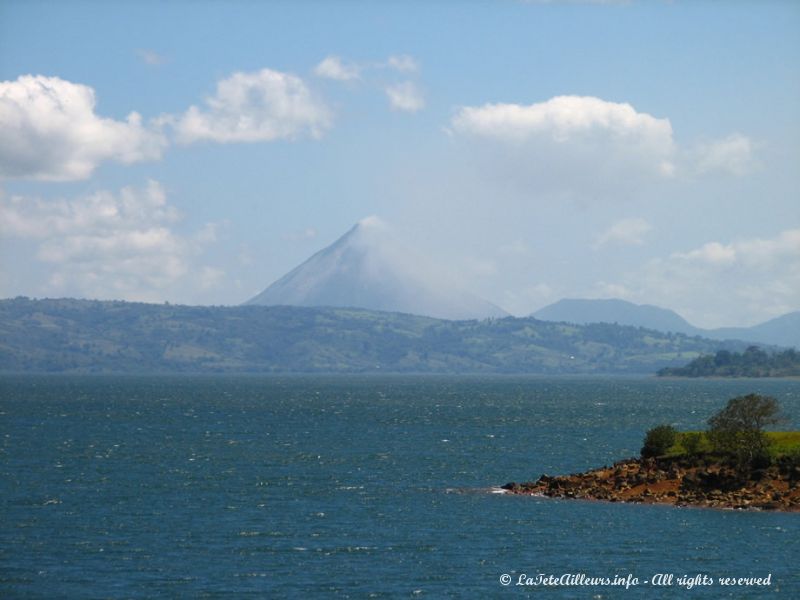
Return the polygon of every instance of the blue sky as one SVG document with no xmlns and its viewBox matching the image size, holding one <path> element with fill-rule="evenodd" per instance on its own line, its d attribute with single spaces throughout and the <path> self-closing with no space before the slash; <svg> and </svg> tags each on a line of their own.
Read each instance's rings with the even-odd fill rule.
<svg viewBox="0 0 800 600">
<path fill-rule="evenodd" d="M 400 239 L 415 245 L 477 293 L 516 314 L 526 314 L 562 297 L 616 297 L 673 308 L 699 326 L 749 325 L 800 307 L 800 5 L 793 2 L 495 2 L 269 2 L 2 2 L 0 15 L 0 296 L 69 296 L 232 305 L 246 300 L 367 215 L 379 215 Z"/>
</svg>

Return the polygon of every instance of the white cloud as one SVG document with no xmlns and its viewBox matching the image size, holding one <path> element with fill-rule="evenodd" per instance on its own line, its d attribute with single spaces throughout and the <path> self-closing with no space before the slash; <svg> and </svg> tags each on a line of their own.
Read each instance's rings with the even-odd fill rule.
<svg viewBox="0 0 800 600">
<path fill-rule="evenodd" d="M 636 198 L 649 193 L 647 187 L 673 180 L 685 180 L 702 173 L 742 175 L 749 171 L 754 161 L 752 144 L 748 138 L 739 134 L 693 146 L 684 146 L 676 142 L 670 120 L 638 110 L 630 104 L 614 102 L 588 96 L 558 96 L 542 102 L 530 104 L 496 103 L 458 108 L 450 121 L 447 131 L 477 158 L 474 168 L 476 173 L 487 174 L 498 182 L 534 191 L 538 197 L 566 198 L 576 200 Z"/>
<path fill-rule="evenodd" d="M 767 269 L 784 264 L 784 261 L 799 261 L 796 266 L 800 267 L 800 229 L 782 231 L 777 237 L 770 239 L 755 238 L 743 240 L 727 244 L 722 244 L 718 242 L 710 242 L 697 249 L 684 253 L 676 253 L 671 256 L 673 260 L 712 266 L 716 267 L 720 266 L 737 265 L 748 268 L 756 269 L 760 268 Z"/>
<path fill-rule="evenodd" d="M 670 121 L 637 110 L 629 104 L 610 102 L 595 97 L 560 96 L 529 105 L 501 103 L 461 107 L 453 115 L 448 130 L 467 152 L 471 164 L 465 168 L 476 177 L 488 177 L 495 189 L 516 190 L 540 202 L 585 201 L 631 199 L 647 192 L 647 186 L 672 178 L 675 171 L 675 145 Z"/>
<path fill-rule="evenodd" d="M 317 76 L 342 82 L 360 80 L 364 77 L 365 81 L 370 87 L 380 85 L 387 96 L 392 110 L 407 112 L 416 112 L 424 108 L 425 102 L 423 94 L 417 83 L 411 80 L 391 83 L 386 82 L 379 84 L 367 75 L 377 72 L 395 71 L 411 78 L 420 70 L 417 61 L 411 56 L 406 54 L 390 55 L 385 61 L 357 63 L 343 60 L 340 56 L 332 55 L 327 56 L 313 69 Z"/>
<path fill-rule="evenodd" d="M 26 178 L 61 181 L 87 178 L 102 161 L 112 160 L 126 164 L 160 158 L 166 145 L 166 139 L 160 132 L 143 125 L 141 116 L 134 111 L 123 121 L 100 117 L 95 112 L 95 92 L 91 87 L 74 83 L 55 77 L 24 75 L 13 81 L 0 81 L 0 178 Z"/>
<path fill-rule="evenodd" d="M 673 147 L 672 127 L 668 119 L 661 119 L 637 111 L 629 104 L 609 102 L 595 97 L 559 96 L 543 102 L 529 105 L 507 104 L 488 104 L 478 107 L 461 107 L 452 119 L 451 126 L 456 133 L 471 135 L 516 144 L 539 141 L 551 145 L 584 144 L 595 151 L 604 148 L 631 156 L 640 156 L 661 174 L 668 175 L 674 168 L 671 162 Z"/>
<path fill-rule="evenodd" d="M 672 259 L 685 261 L 689 264 L 694 263 L 718 266 L 723 265 L 731 265 L 735 263 L 737 258 L 737 252 L 733 245 L 724 245 L 718 242 L 709 242 L 698 248 L 685 253 L 676 253 L 672 255 Z"/>
<path fill-rule="evenodd" d="M 359 79 L 361 68 L 354 63 L 344 63 L 340 57 L 331 55 L 322 60 L 315 68 L 314 72 L 317 76 L 340 81 L 347 81 Z"/>
<path fill-rule="evenodd" d="M 622 246 L 641 245 L 644 243 L 644 236 L 653 228 L 645 219 L 639 218 L 628 218 L 618 221 L 596 237 L 594 247 L 599 248 L 609 244 L 624 245 Z"/>
<path fill-rule="evenodd" d="M 739 176 L 745 175 L 754 168 L 753 144 L 749 138 L 738 133 L 719 140 L 698 144 L 690 154 L 689 160 L 693 161 L 697 173 L 702 174 L 717 171 L 727 172 Z"/>
<path fill-rule="evenodd" d="M 411 81 L 406 81 L 400 83 L 388 86 L 385 89 L 387 95 L 392 109 L 407 112 L 416 112 L 422 109 L 425 104 L 424 98 L 421 91 L 415 83 Z"/>
<path fill-rule="evenodd" d="M 630 299 L 673 308 L 696 325 L 708 327 L 755 324 L 790 311 L 800 309 L 800 229 L 789 229 L 771 238 L 750 238 L 727 243 L 712 241 L 687 251 L 674 253 L 665 258 L 654 259 L 637 272 L 629 274 L 625 281 L 614 285 L 624 286 Z"/>
<path fill-rule="evenodd" d="M 419 68 L 418 64 L 412 56 L 408 55 L 393 55 L 388 58 L 386 65 L 390 68 L 400 72 L 409 73 L 417 72 Z"/>
<path fill-rule="evenodd" d="M 240 72 L 218 82 L 215 95 L 206 99 L 206 109 L 191 106 L 175 123 L 179 142 L 186 143 L 208 140 L 222 143 L 270 141 L 280 139 L 295 139 L 306 136 L 318 139 L 331 124 L 331 114 L 326 105 L 314 96 L 303 81 L 297 76 L 268 69 L 249 73 Z"/>
<path fill-rule="evenodd" d="M 199 286 L 204 289 L 221 280 L 224 274 L 211 267 L 194 265 L 202 249 L 216 238 L 215 227 L 210 223 L 194 235 L 186 236 L 173 231 L 173 225 L 181 219 L 178 211 L 168 204 L 164 190 L 158 182 L 150 181 L 143 189 L 126 187 L 116 194 L 104 190 L 78 199 L 47 200 L 17 196 L 0 199 L 0 230 L 5 236 L 33 240 L 37 246 L 36 259 L 51 267 L 50 282 L 53 291 L 102 298 L 120 298 L 158 301 L 177 286 Z"/>
</svg>

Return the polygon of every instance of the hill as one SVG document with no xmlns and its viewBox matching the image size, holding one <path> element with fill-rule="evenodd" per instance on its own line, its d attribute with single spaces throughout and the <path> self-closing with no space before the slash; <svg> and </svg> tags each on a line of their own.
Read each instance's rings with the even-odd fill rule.
<svg viewBox="0 0 800 600">
<path fill-rule="evenodd" d="M 682 333 L 688 335 L 701 335 L 701 330 L 693 326 L 673 311 L 651 305 L 639 305 L 619 299 L 562 299 L 535 312 L 533 316 L 542 320 L 583 324 L 594 323 L 615 323 L 623 325 L 639 326 L 666 332 Z"/>
<path fill-rule="evenodd" d="M 604 373 L 654 373 L 658 368 L 681 365 L 695 357 L 721 348 L 739 352 L 747 346 L 741 342 L 719 342 L 626 326 L 599 324 L 579 326 L 521 318 L 455 321 L 359 309 L 243 306 L 231 307 L 198 307 L 81 300 L 35 300 L 20 298 L 0 301 L 0 372 L 107 372 L 130 373 L 157 372 L 370 372 L 591 374 Z"/>
<path fill-rule="evenodd" d="M 465 290 L 434 265 L 432 257 L 417 256 L 413 250 L 403 245 L 393 237 L 387 226 L 374 216 L 361 221 L 335 242 L 317 253 L 246 303 L 253 305 L 279 306 L 283 305 L 312 307 L 316 306 L 357 307 L 372 310 L 407 313 L 447 319 L 466 319 L 509 316 L 505 311 Z"/>
<path fill-rule="evenodd" d="M 775 318 L 755 326 L 747 328 L 724 328 L 706 331 L 706 336 L 715 339 L 746 339 L 756 342 L 796 348 L 800 349 L 800 311 L 795 311 Z"/>
<path fill-rule="evenodd" d="M 721 350 L 712 355 L 704 355 L 696 358 L 684 367 L 665 367 L 658 371 L 658 376 L 687 377 L 793 377 L 800 376 L 800 353 L 793 349 L 777 352 L 770 354 L 754 346 L 750 346 L 742 353 Z"/>
<path fill-rule="evenodd" d="M 712 329 L 704 329 L 693 326 L 674 311 L 651 305 L 639 305 L 619 299 L 564 299 L 540 309 L 532 315 L 536 318 L 549 321 L 583 324 L 594 323 L 614 323 L 648 328 L 664 332 L 672 332 L 718 340 L 745 340 L 761 344 L 800 348 L 800 311 L 789 313 L 752 327 L 735 327 Z"/>
</svg>

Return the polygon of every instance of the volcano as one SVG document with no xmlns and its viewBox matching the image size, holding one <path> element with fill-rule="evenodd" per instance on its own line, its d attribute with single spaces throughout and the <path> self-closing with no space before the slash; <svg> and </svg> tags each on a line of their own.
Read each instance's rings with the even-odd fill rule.
<svg viewBox="0 0 800 600">
<path fill-rule="evenodd" d="M 453 320 L 476 319 L 509 316 L 503 309 L 468 292 L 442 270 L 436 268 L 429 257 L 420 255 L 397 241 L 383 222 L 376 217 L 369 217 L 360 221 L 343 236 L 273 283 L 245 304 L 254 305 L 325 306 L 361 308 L 389 312 L 399 312 Z"/>
</svg>

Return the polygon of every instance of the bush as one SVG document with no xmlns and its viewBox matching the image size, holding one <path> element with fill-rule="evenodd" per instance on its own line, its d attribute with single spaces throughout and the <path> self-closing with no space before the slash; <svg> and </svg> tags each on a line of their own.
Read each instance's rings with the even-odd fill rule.
<svg viewBox="0 0 800 600">
<path fill-rule="evenodd" d="M 768 469 L 772 464 L 772 459 L 769 453 L 765 450 L 761 450 L 754 454 L 750 461 L 750 465 L 751 469 L 755 470 Z"/>
<path fill-rule="evenodd" d="M 702 440 L 702 434 L 698 432 L 687 432 L 682 435 L 681 444 L 689 457 L 697 457 L 700 453 L 700 448 Z"/>
<path fill-rule="evenodd" d="M 767 452 L 768 440 L 763 430 L 765 426 L 772 425 L 780 422 L 778 403 L 774 398 L 755 394 L 730 399 L 727 406 L 708 420 L 709 428 L 707 435 L 716 451 L 734 457 L 742 464 L 750 463 L 755 456 Z"/>
<path fill-rule="evenodd" d="M 800 469 L 800 449 L 796 448 L 782 456 L 777 461 L 782 472 L 789 474 L 791 479 L 797 479 L 798 473 L 797 469 Z"/>
<path fill-rule="evenodd" d="M 664 454 L 674 445 L 678 437 L 678 433 L 676 429 L 670 425 L 661 425 L 647 431 L 641 451 L 641 456 L 644 458 L 656 457 Z"/>
</svg>

